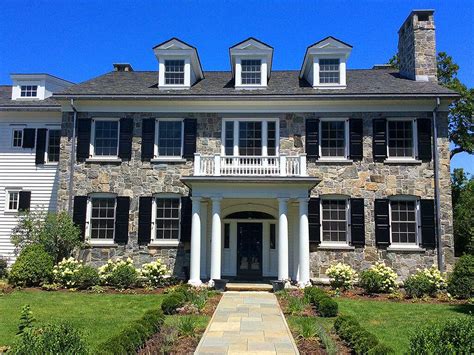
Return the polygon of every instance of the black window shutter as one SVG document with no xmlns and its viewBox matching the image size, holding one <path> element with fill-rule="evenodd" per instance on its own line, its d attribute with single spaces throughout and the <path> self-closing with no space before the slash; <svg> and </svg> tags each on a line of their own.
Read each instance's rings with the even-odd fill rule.
<svg viewBox="0 0 474 355">
<path fill-rule="evenodd" d="M 373 155 L 374 161 L 384 161 L 387 157 L 387 128 L 386 119 L 374 119 L 373 122 Z"/>
<path fill-rule="evenodd" d="M 305 147 L 306 153 L 308 158 L 317 159 L 319 158 L 319 119 L 306 119 L 306 132 Z"/>
<path fill-rule="evenodd" d="M 152 204 L 152 197 L 145 196 L 147 197 L 140 197 L 139 202 L 139 214 L 138 237 L 138 243 L 141 245 L 147 245 L 151 240 Z"/>
<path fill-rule="evenodd" d="M 390 203 L 388 199 L 375 199 L 374 205 L 375 225 L 375 230 L 376 246 L 386 246 L 390 245 L 390 234 L 389 203 Z"/>
<path fill-rule="evenodd" d="M 45 163 L 46 140 L 47 133 L 47 129 L 38 129 L 37 136 L 36 150 L 35 163 L 36 165 L 40 165 Z"/>
<path fill-rule="evenodd" d="M 31 148 L 31 149 L 35 147 L 35 143 L 36 129 L 26 128 L 23 131 L 23 142 L 22 147 L 25 148 Z"/>
<path fill-rule="evenodd" d="M 350 119 L 349 121 L 350 153 L 350 158 L 355 161 L 360 161 L 363 157 L 363 119 Z"/>
<path fill-rule="evenodd" d="M 91 125 L 92 119 L 79 119 L 77 125 L 77 142 L 76 155 L 77 161 L 83 161 L 89 158 L 90 149 L 91 131 Z"/>
<path fill-rule="evenodd" d="M 26 211 L 30 209 L 31 201 L 31 191 L 20 191 L 19 194 L 18 210 L 21 211 Z"/>
<path fill-rule="evenodd" d="M 421 228 L 422 246 L 430 248 L 434 248 L 436 246 L 435 235 L 435 208 L 433 199 L 420 199 Z"/>
<path fill-rule="evenodd" d="M 310 198 L 308 202 L 308 211 L 309 233 L 309 238 L 310 242 L 319 243 L 321 242 L 320 231 L 320 198 Z"/>
<path fill-rule="evenodd" d="M 188 118 L 184 120 L 184 138 L 183 153 L 183 157 L 187 159 L 194 159 L 194 154 L 196 151 L 197 126 L 197 119 Z"/>
<path fill-rule="evenodd" d="M 431 124 L 431 119 L 417 119 L 418 151 L 418 159 L 424 161 L 431 161 L 432 157 L 432 146 L 431 139 L 432 141 Z"/>
<path fill-rule="evenodd" d="M 74 198 L 73 215 L 73 221 L 79 228 L 81 232 L 82 238 L 84 241 L 85 239 L 85 231 L 86 221 L 87 205 L 88 197 L 86 196 L 75 196 Z"/>
<path fill-rule="evenodd" d="M 184 242 L 189 242 L 191 239 L 192 212 L 192 204 L 191 197 L 187 196 L 183 196 L 181 199 L 181 233 L 180 240 Z"/>
<path fill-rule="evenodd" d="M 129 209 L 130 205 L 130 198 L 125 196 L 118 196 L 116 199 L 116 205 L 115 228 L 115 242 L 118 244 L 127 244 L 128 240 L 129 214 L 130 215 Z"/>
<path fill-rule="evenodd" d="M 144 119 L 142 123 L 142 138 L 141 157 L 142 161 L 148 161 L 154 158 L 155 125 L 155 119 Z"/>
<path fill-rule="evenodd" d="M 131 159 L 132 149 L 133 127 L 133 118 L 120 118 L 120 133 L 119 144 L 118 157 L 122 159 L 127 161 Z"/>
<path fill-rule="evenodd" d="M 351 222 L 351 241 L 352 245 L 363 246 L 365 245 L 365 225 L 364 216 L 365 218 L 364 209 L 364 198 L 353 198 L 350 200 Z"/>
</svg>

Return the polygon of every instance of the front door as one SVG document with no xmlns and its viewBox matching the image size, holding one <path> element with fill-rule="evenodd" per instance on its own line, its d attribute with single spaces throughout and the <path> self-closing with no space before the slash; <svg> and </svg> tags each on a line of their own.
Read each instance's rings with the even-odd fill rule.
<svg viewBox="0 0 474 355">
<path fill-rule="evenodd" d="M 237 236 L 237 275 L 239 278 L 254 279 L 262 277 L 262 223 L 238 223 L 237 228 L 238 231 Z"/>
</svg>

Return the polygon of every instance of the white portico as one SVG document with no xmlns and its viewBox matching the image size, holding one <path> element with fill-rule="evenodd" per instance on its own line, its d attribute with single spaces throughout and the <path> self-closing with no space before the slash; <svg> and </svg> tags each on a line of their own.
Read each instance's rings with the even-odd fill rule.
<svg viewBox="0 0 474 355">
<path fill-rule="evenodd" d="M 190 276 L 189 284 L 200 285 L 203 281 L 230 277 L 245 280 L 258 280 L 262 278 L 284 280 L 296 280 L 301 287 L 307 285 L 310 279 L 309 252 L 308 199 L 308 191 L 319 182 L 314 178 L 297 178 L 287 179 L 279 177 L 256 178 L 248 177 L 188 177 L 182 179 L 192 190 L 192 220 Z"/>
</svg>

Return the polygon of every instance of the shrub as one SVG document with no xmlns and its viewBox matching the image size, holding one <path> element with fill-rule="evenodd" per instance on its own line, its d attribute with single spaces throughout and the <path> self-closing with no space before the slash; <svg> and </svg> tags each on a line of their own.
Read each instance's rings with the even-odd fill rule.
<svg viewBox="0 0 474 355">
<path fill-rule="evenodd" d="M 191 316 L 182 316 L 181 318 L 180 316 L 177 325 L 178 332 L 179 336 L 194 336 L 196 335 L 196 331 L 197 325 L 196 319 Z"/>
<path fill-rule="evenodd" d="M 442 289 L 445 285 L 445 281 L 441 274 L 434 265 L 430 269 L 418 270 L 415 274 L 408 277 L 404 284 L 405 289 L 409 297 L 413 297 L 434 296 L 436 292 Z"/>
<path fill-rule="evenodd" d="M 82 268 L 82 264 L 71 256 L 67 259 L 65 258 L 56 265 L 54 266 L 53 271 L 53 277 L 55 282 L 60 284 L 65 287 L 70 288 L 76 287 L 75 280 L 75 274 Z"/>
<path fill-rule="evenodd" d="M 18 249 L 22 249 L 28 245 L 33 244 L 41 244 L 49 255 L 51 255 L 56 263 L 65 258 L 69 257 L 74 248 L 79 247 L 82 243 L 80 229 L 73 223 L 72 219 L 66 212 L 52 213 L 46 213 L 39 211 L 30 211 L 20 215 L 19 222 L 12 232 L 11 239 L 12 244 Z"/>
<path fill-rule="evenodd" d="M 393 292 L 396 288 L 396 283 L 397 275 L 391 268 L 386 266 L 383 262 L 378 262 L 367 270 L 361 272 L 359 280 L 359 284 L 368 294 L 375 293 L 388 293 Z"/>
<path fill-rule="evenodd" d="M 183 306 L 185 302 L 184 296 L 180 293 L 175 292 L 177 293 L 170 294 L 166 297 L 163 300 L 161 306 L 163 313 L 169 315 L 174 313 L 178 310 L 177 309 Z"/>
<path fill-rule="evenodd" d="M 0 258 L 0 279 L 5 278 L 7 277 L 8 271 L 7 266 L 8 268 L 7 261 L 8 260 Z"/>
<path fill-rule="evenodd" d="M 309 317 L 303 317 L 298 323 L 298 336 L 304 339 L 315 339 L 318 333 L 317 325 L 314 319 Z"/>
<path fill-rule="evenodd" d="M 450 320 L 442 324 L 432 324 L 416 330 L 410 338 L 409 354 L 470 354 L 474 353 L 474 342 L 471 340 L 474 339 L 474 318 L 470 316 L 463 318 Z"/>
<path fill-rule="evenodd" d="M 119 289 L 125 289 L 134 286 L 137 282 L 138 277 L 138 273 L 133 264 L 132 260 L 129 258 L 125 259 L 119 259 L 114 261 L 109 259 L 107 263 L 99 268 L 99 275 L 102 283 L 112 286 Z"/>
<path fill-rule="evenodd" d="M 456 263 L 453 271 L 449 278 L 448 283 L 448 292 L 452 295 L 458 298 L 465 299 L 474 297 L 474 255 L 463 255 L 458 259 Z"/>
<path fill-rule="evenodd" d="M 142 265 L 142 268 L 138 271 L 145 285 L 152 287 L 161 286 L 165 283 L 165 277 L 169 272 L 165 265 L 158 258 L 156 261 L 148 263 Z"/>
<path fill-rule="evenodd" d="M 79 289 L 89 289 L 94 286 L 99 285 L 100 279 L 98 271 L 92 266 L 84 265 L 73 275 L 73 281 L 75 286 Z"/>
<path fill-rule="evenodd" d="M 137 349 L 145 343 L 151 336 L 159 331 L 164 321 L 164 316 L 162 312 L 158 310 L 150 310 L 145 313 L 142 318 L 129 324 L 129 325 L 118 334 L 101 343 L 96 350 L 96 353 L 105 354 L 122 354 L 135 353 Z"/>
<path fill-rule="evenodd" d="M 355 271 L 351 266 L 342 263 L 338 263 L 331 266 L 327 269 L 326 273 L 330 279 L 330 284 L 333 289 L 338 289 L 340 288 L 347 289 L 351 289 L 357 277 L 357 273 Z"/>
<path fill-rule="evenodd" d="M 379 343 L 368 351 L 368 355 L 390 355 L 395 354 L 395 351 L 390 347 L 382 343 Z"/>
<path fill-rule="evenodd" d="M 37 286 L 43 283 L 50 281 L 52 277 L 53 265 L 53 258 L 47 253 L 42 245 L 29 245 L 22 250 L 19 256 L 13 265 L 9 274 L 9 281 L 13 284 L 19 286 Z"/>
<path fill-rule="evenodd" d="M 337 302 L 332 299 L 328 297 L 321 300 L 320 299 L 318 310 L 321 316 L 324 317 L 333 317 L 337 316 L 338 310 L 338 306 Z"/>
</svg>

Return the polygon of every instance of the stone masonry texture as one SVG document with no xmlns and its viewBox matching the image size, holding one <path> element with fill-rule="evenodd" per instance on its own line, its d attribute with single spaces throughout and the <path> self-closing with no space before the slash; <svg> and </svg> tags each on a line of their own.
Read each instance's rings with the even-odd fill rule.
<svg viewBox="0 0 474 355">
<path fill-rule="evenodd" d="M 383 117 L 422 117 L 431 118 L 432 112 L 379 112 L 343 114 L 325 113 L 291 113 L 271 114 L 280 119 L 280 152 L 290 154 L 304 153 L 305 129 L 305 118 L 340 117 L 363 118 L 364 156 L 362 161 L 350 163 L 327 163 L 308 161 L 308 174 L 323 180 L 310 192 L 313 197 L 326 194 L 340 194 L 352 197 L 362 197 L 365 201 L 365 215 L 366 245 L 352 250 L 323 250 L 311 244 L 311 266 L 312 278 L 325 277 L 325 271 L 333 263 L 344 262 L 359 270 L 367 268 L 376 261 L 383 260 L 404 278 L 418 268 L 429 267 L 437 263 L 436 250 L 396 252 L 377 248 L 375 244 L 373 211 L 375 198 L 382 198 L 394 195 L 413 195 L 425 198 L 434 198 L 433 163 L 393 164 L 374 162 L 372 156 L 372 119 Z M 180 177 L 192 175 L 193 161 L 174 164 L 160 164 L 141 161 L 141 127 L 143 119 L 164 116 L 169 117 L 174 115 L 150 113 L 109 113 L 79 112 L 77 118 L 108 117 L 130 117 L 134 119 L 134 127 L 132 159 L 128 162 L 111 164 L 81 162 L 74 167 L 73 195 L 86 195 L 93 192 L 110 192 L 130 197 L 129 240 L 126 246 L 83 249 L 79 257 L 92 264 L 100 265 L 112 257 L 130 256 L 137 266 L 159 256 L 177 276 L 184 276 L 189 263 L 189 243 L 183 243 L 177 248 L 139 246 L 137 240 L 139 197 L 162 192 L 170 192 L 188 195 L 188 188 L 181 182 Z M 447 268 L 451 268 L 454 262 L 449 163 L 449 148 L 446 113 L 440 112 L 438 122 L 438 141 L 440 160 L 440 181 L 442 248 Z M 222 118 L 230 116 L 213 113 L 190 113 L 175 115 L 182 118 L 197 117 L 197 152 L 204 154 L 220 153 Z M 58 205 L 60 209 L 67 209 L 70 152 L 72 132 L 72 114 L 63 112 L 60 169 L 60 190 L 58 194 Z"/>
</svg>

